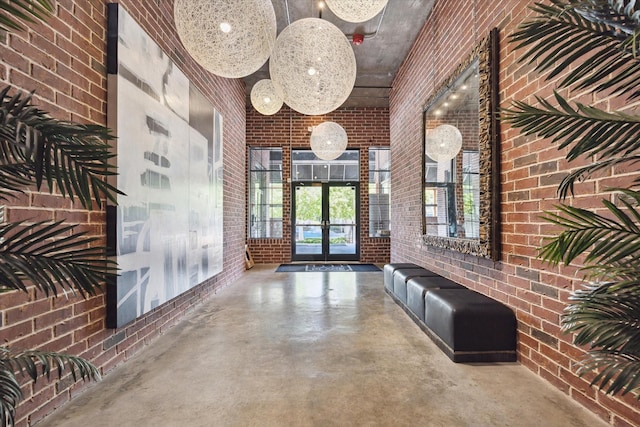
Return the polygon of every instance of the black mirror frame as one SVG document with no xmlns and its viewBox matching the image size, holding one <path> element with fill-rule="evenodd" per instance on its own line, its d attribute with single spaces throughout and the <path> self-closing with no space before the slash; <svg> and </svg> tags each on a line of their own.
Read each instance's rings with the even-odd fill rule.
<svg viewBox="0 0 640 427">
<path fill-rule="evenodd" d="M 500 133 L 498 116 L 499 98 L 498 78 L 499 74 L 499 31 L 496 27 L 474 49 L 468 59 L 461 64 L 443 86 L 428 101 L 423 111 L 422 190 L 422 239 L 424 244 L 499 261 L 501 257 L 500 202 Z M 424 190 L 425 164 L 424 138 L 426 125 L 426 114 L 431 106 L 476 58 L 478 59 L 479 84 L 479 139 L 480 161 L 480 216 L 479 239 L 452 238 L 427 235 L 426 231 Z"/>
</svg>

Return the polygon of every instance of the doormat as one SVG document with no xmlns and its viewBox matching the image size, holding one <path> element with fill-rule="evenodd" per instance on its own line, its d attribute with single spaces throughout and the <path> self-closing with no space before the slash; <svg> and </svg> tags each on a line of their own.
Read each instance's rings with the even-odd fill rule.
<svg viewBox="0 0 640 427">
<path fill-rule="evenodd" d="M 382 271 L 374 264 L 282 264 L 277 267 L 276 272 L 363 272 Z"/>
</svg>

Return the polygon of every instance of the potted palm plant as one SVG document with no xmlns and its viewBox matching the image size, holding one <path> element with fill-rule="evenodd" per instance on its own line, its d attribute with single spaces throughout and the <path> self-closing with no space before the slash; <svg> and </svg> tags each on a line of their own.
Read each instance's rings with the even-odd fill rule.
<svg viewBox="0 0 640 427">
<path fill-rule="evenodd" d="M 554 212 L 545 212 L 544 219 L 560 227 L 560 233 L 548 239 L 540 249 L 539 257 L 552 264 L 581 262 L 585 283 L 582 289 L 573 292 L 562 318 L 563 329 L 574 334 L 574 344 L 587 347 L 587 353 L 578 371 L 579 375 L 592 374 L 591 384 L 610 394 L 633 394 L 640 399 L 640 205 L 640 173 L 626 187 L 609 189 L 602 201 L 601 213 L 567 204 L 566 199 L 575 195 L 575 184 L 622 165 L 633 168 L 640 159 L 640 116 L 618 111 L 611 112 L 580 103 L 570 103 L 556 91 L 551 101 L 536 96 L 537 104 L 532 105 L 516 100 L 511 108 L 504 111 L 503 119 L 525 134 L 549 138 L 561 149 L 567 149 L 566 159 L 571 162 L 581 159 L 581 166 L 569 172 L 559 185 L 558 193 L 562 202 Z M 559 89 L 589 90 L 595 93 L 612 93 L 628 102 L 637 101 L 640 96 L 640 60 L 638 56 L 640 44 L 640 6 L 631 0 L 553 0 L 548 4 L 537 3 L 532 8 L 536 15 L 521 25 L 510 41 L 525 52 L 520 60 L 532 64 L 538 72 L 545 72 L 548 80 L 562 77 L 557 84 Z"/>
<path fill-rule="evenodd" d="M 81 204 L 86 209 L 101 208 L 104 197 L 113 200 L 118 191 L 106 182 L 106 177 L 115 173 L 108 160 L 112 157 L 108 143 L 111 136 L 106 128 L 94 125 L 84 125 L 54 119 L 32 104 L 32 96 L 6 87 L 0 91 L 0 200 L 12 199 L 29 188 L 57 193 Z M 74 226 L 62 221 L 54 222 L 0 222 L 0 300 L 3 292 L 20 291 L 27 292 L 29 286 L 54 298 L 60 291 L 78 293 L 84 296 L 94 295 L 115 271 L 115 266 L 107 259 L 105 248 L 96 245 L 95 238 L 74 230 Z M 3 426 L 14 425 L 16 407 L 22 397 L 18 376 L 22 375 L 34 381 L 41 377 L 49 378 L 54 371 L 59 377 L 69 374 L 73 380 L 99 380 L 99 370 L 88 361 L 75 356 L 42 350 L 21 350 L 2 345 L 0 349 L 0 420 Z M 28 0 L 16 1 L 0 0 L 0 31 L 23 30 L 19 20 L 33 22 L 44 18 L 54 11 L 52 0 Z"/>
</svg>

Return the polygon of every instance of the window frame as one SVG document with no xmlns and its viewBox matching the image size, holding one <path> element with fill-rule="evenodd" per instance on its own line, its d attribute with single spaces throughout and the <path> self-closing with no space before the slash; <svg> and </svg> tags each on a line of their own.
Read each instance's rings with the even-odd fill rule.
<svg viewBox="0 0 640 427">
<path fill-rule="evenodd" d="M 369 167 L 368 174 L 368 200 L 369 204 L 368 233 L 369 238 L 390 238 L 391 212 L 391 202 L 390 198 L 391 192 L 391 152 L 390 147 L 368 147 L 368 163 Z M 371 168 L 371 164 L 372 160 L 371 156 L 373 152 L 381 152 L 382 150 L 387 152 L 388 161 L 385 168 Z M 379 208 L 386 205 L 386 219 L 382 218 L 383 214 L 373 218 L 374 206 Z M 380 203 L 380 197 L 375 197 L 378 201 L 374 203 L 374 196 L 378 196 L 382 194 L 388 195 L 386 203 Z M 374 224 L 381 224 L 387 222 L 387 229 L 375 228 Z M 378 187 L 383 188 L 387 188 L 389 192 L 372 192 Z M 383 181 L 381 175 L 387 173 L 388 179 Z M 373 178 L 376 173 L 379 179 Z M 378 208 L 378 212 L 382 212 Z"/>
<path fill-rule="evenodd" d="M 283 239 L 284 209 L 283 155 L 282 147 L 249 147 L 248 160 L 249 160 L 248 171 L 248 203 L 247 234 L 249 239 L 259 240 L 262 239 Z M 270 152 L 267 168 L 254 168 L 254 152 Z M 262 208 L 256 210 L 257 202 L 257 198 L 256 191 L 259 189 L 265 192 L 266 201 L 259 204 Z M 264 182 L 261 184 L 257 184 L 254 177 L 259 173 L 264 174 Z M 273 152 L 280 152 L 280 157 L 279 163 L 271 160 Z M 268 178 L 273 174 L 279 174 L 280 177 L 279 182 Z M 280 211 L 280 217 L 272 216 L 274 209 Z M 274 193 L 279 193 L 280 200 L 273 200 Z M 256 217 L 256 211 L 260 211 L 262 216 Z"/>
</svg>

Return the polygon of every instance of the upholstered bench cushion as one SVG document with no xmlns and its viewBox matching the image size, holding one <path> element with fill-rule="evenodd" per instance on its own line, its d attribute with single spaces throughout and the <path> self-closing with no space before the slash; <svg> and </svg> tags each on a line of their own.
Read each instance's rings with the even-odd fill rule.
<svg viewBox="0 0 640 427">
<path fill-rule="evenodd" d="M 406 284 L 407 292 L 407 306 L 423 323 L 425 319 L 425 294 L 429 291 L 437 289 L 466 289 L 465 287 L 449 279 L 439 276 L 423 277 L 414 277 L 408 280 Z"/>
<path fill-rule="evenodd" d="M 516 361 L 516 320 L 513 311 L 505 305 L 484 295 L 468 289 L 437 289 L 426 293 L 425 300 L 425 323 L 435 341 L 446 354 L 455 362 L 483 362 Z"/>
<path fill-rule="evenodd" d="M 384 275 L 384 284 L 385 288 L 392 292 L 394 287 L 393 278 L 393 274 L 396 269 L 401 268 L 417 268 L 418 266 L 412 263 L 391 263 L 385 265 L 383 269 Z"/>
<path fill-rule="evenodd" d="M 416 268 L 400 268 L 395 270 L 393 274 L 393 293 L 403 304 L 407 304 L 407 290 L 406 283 L 410 278 L 416 277 L 439 276 L 438 274 L 423 268 L 420 267 Z"/>
</svg>

